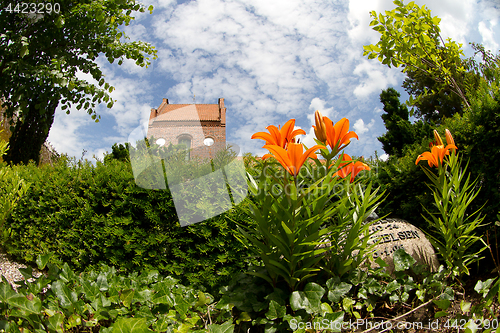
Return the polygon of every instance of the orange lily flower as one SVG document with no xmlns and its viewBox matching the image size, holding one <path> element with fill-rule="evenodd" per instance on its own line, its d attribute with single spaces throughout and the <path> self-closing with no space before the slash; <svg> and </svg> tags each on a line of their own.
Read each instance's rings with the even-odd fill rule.
<svg viewBox="0 0 500 333">
<path fill-rule="evenodd" d="M 457 149 L 456 145 L 450 144 L 445 147 L 441 146 L 433 146 L 431 150 L 431 152 L 424 152 L 423 154 L 419 155 L 415 163 L 416 165 L 421 160 L 427 160 L 430 167 L 434 167 L 433 166 L 437 167 L 442 164 L 445 155 L 449 155 L 449 150 Z"/>
<path fill-rule="evenodd" d="M 350 139 L 354 138 L 359 139 L 356 133 L 352 131 L 348 131 L 349 127 L 349 121 L 347 118 L 343 118 L 334 125 L 332 121 L 328 117 L 323 117 L 325 125 L 327 138 L 327 143 L 335 153 L 343 149 L 350 143 Z"/>
<path fill-rule="evenodd" d="M 437 145 L 433 145 L 430 152 L 424 152 L 423 154 L 419 155 L 415 163 L 417 165 L 420 160 L 427 160 L 430 167 L 437 167 L 442 164 L 444 157 L 449 154 L 450 150 L 454 151 L 458 148 L 455 145 L 454 140 L 451 134 L 448 129 L 445 130 L 446 136 L 446 140 L 448 144 L 445 148 L 441 138 L 436 130 L 434 130 L 434 134 Z"/>
<path fill-rule="evenodd" d="M 317 158 L 317 156 L 314 152 L 320 149 L 324 149 L 325 147 L 320 145 L 316 145 L 310 148 L 304 153 L 302 144 L 289 142 L 286 150 L 278 145 L 266 145 L 263 147 L 269 150 L 273 154 L 265 154 L 262 158 L 263 160 L 267 158 L 272 157 L 276 158 L 281 165 L 293 176 L 296 177 L 300 169 L 308 157 Z"/>
<path fill-rule="evenodd" d="M 258 132 L 252 135 L 251 139 L 262 139 L 266 141 L 266 145 L 276 145 L 282 148 L 286 148 L 287 144 L 291 142 L 298 134 L 306 135 L 306 132 L 302 129 L 298 129 L 294 130 L 295 119 L 290 119 L 279 129 L 275 127 L 277 126 L 271 125 L 265 128 L 271 133 L 262 132 Z"/>
<path fill-rule="evenodd" d="M 370 167 L 364 163 L 360 161 L 355 161 L 357 162 L 352 163 L 352 159 L 349 155 L 345 154 L 342 154 L 343 161 L 346 161 L 340 164 L 339 167 L 345 166 L 344 167 L 340 169 L 332 176 L 338 176 L 342 178 L 346 178 L 350 173 L 350 182 L 353 182 L 355 177 L 359 174 L 360 171 L 365 170 L 370 170 Z"/>
<path fill-rule="evenodd" d="M 315 112 L 315 127 L 313 124 L 312 128 L 313 126 L 315 133 L 317 139 L 322 142 L 326 142 L 327 141 L 327 137 L 325 123 L 324 118 L 321 113 L 317 109 Z"/>
</svg>

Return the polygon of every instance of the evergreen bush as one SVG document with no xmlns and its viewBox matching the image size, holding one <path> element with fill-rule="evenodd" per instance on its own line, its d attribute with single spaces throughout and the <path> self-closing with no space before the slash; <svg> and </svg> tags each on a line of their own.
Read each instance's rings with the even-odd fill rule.
<svg viewBox="0 0 500 333">
<path fill-rule="evenodd" d="M 247 252 L 233 236 L 235 228 L 232 218 L 245 222 L 245 218 L 237 208 L 203 222 L 180 228 L 171 195 L 168 190 L 157 191 L 140 188 L 135 184 L 130 163 L 109 158 L 105 163 L 98 162 L 95 166 L 85 161 L 72 161 L 63 158 L 53 167 L 46 165 L 37 167 L 33 164 L 15 167 L 20 176 L 33 184 L 6 222 L 10 229 L 10 236 L 5 245 L 7 252 L 17 260 L 33 262 L 38 254 L 53 252 L 59 262 L 66 262 L 74 269 L 80 271 L 97 268 L 102 264 L 112 265 L 120 270 L 129 272 L 144 269 L 156 269 L 165 274 L 174 276 L 183 282 L 197 285 L 202 283 L 210 288 L 216 288 L 228 281 L 231 276 L 245 268 Z"/>
</svg>

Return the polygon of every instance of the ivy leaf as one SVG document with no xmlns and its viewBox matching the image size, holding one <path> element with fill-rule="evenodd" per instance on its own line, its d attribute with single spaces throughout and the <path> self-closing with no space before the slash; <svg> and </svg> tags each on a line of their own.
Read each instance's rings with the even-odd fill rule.
<svg viewBox="0 0 500 333">
<path fill-rule="evenodd" d="M 64 316 L 60 313 L 55 313 L 54 315 L 49 317 L 48 320 L 48 328 L 50 331 L 61 332 L 61 333 L 64 332 L 63 324 L 64 322 Z"/>
<path fill-rule="evenodd" d="M 11 285 L 7 282 L 3 280 L 3 276 L 0 276 L 0 301 L 3 303 L 8 303 L 10 299 L 17 296 L 18 295 L 13 289 Z"/>
<path fill-rule="evenodd" d="M 140 333 L 153 332 L 148 327 L 146 318 L 127 318 L 120 317 L 116 321 L 112 328 L 112 333 Z"/>
<path fill-rule="evenodd" d="M 123 291 L 122 291 L 120 295 L 120 299 L 125 307 L 130 307 L 132 301 L 135 293 L 134 289 L 128 289 Z"/>
<path fill-rule="evenodd" d="M 312 282 L 307 284 L 303 291 L 294 291 L 290 297 L 290 302 L 292 310 L 296 311 L 300 309 L 305 309 L 307 313 L 321 312 L 321 299 L 325 292 L 323 288 L 317 284 Z"/>
<path fill-rule="evenodd" d="M 267 313 L 264 315 L 270 320 L 274 320 L 278 318 L 282 318 L 286 313 L 286 306 L 279 305 L 276 301 L 272 300 L 271 300 L 269 304 L 269 309 Z"/>
<path fill-rule="evenodd" d="M 233 333 L 234 331 L 234 324 L 232 324 L 232 320 L 229 320 L 224 323 L 220 325 L 216 324 L 214 324 L 208 325 L 209 332 L 212 333 Z"/>
<path fill-rule="evenodd" d="M 333 279 L 331 279 L 327 281 L 327 285 L 330 290 L 329 290 L 328 294 L 328 298 L 331 302 L 336 303 L 338 303 L 342 297 L 344 297 L 351 290 L 352 286 L 353 285 L 343 282 L 339 284 L 334 286 L 332 285 L 328 286 L 329 282 Z M 333 290 L 331 289 L 333 286 Z"/>
<path fill-rule="evenodd" d="M 393 254 L 393 256 L 395 271 L 403 271 L 408 269 L 417 262 L 416 261 L 411 255 L 410 255 L 403 250 L 405 249 L 397 249 Z"/>
<path fill-rule="evenodd" d="M 38 269 L 42 270 L 45 269 L 46 266 L 50 258 L 53 254 L 54 253 L 46 253 L 48 254 L 40 255 L 40 253 L 37 257 L 36 262 Z M 66 109 L 64 108 L 63 108 L 61 109 Z"/>
<path fill-rule="evenodd" d="M 16 296 L 12 297 L 7 300 L 7 303 L 14 308 L 11 313 L 12 316 L 22 317 L 27 316 L 31 314 L 39 314 L 41 310 L 42 305 L 40 299 L 35 297 L 31 300 L 24 295 L 20 294 L 16 294 Z"/>
<path fill-rule="evenodd" d="M 441 310 L 445 310 L 449 308 L 451 304 L 450 300 L 442 299 L 440 300 L 433 300 L 433 303 L 437 305 Z"/>
<path fill-rule="evenodd" d="M 52 285 L 53 290 L 60 302 L 60 305 L 64 308 L 70 308 L 74 306 L 74 303 L 78 302 L 77 301 L 77 296 L 75 292 L 70 290 L 62 281 L 58 280 L 59 281 L 55 281 Z"/>
</svg>

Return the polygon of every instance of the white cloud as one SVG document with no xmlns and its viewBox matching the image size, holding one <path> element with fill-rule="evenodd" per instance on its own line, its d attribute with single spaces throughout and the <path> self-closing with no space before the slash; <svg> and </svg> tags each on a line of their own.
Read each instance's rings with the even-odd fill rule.
<svg viewBox="0 0 500 333">
<path fill-rule="evenodd" d="M 493 20 L 489 21 L 483 21 L 479 22 L 478 27 L 479 32 L 482 38 L 482 43 L 485 47 L 485 48 L 494 52 L 497 52 L 499 49 L 499 44 L 495 42 L 494 34 L 494 28 L 497 24 L 497 20 Z"/>
<path fill-rule="evenodd" d="M 359 85 L 354 89 L 354 95 L 358 97 L 366 97 L 374 93 L 378 93 L 389 86 L 396 86 L 402 79 L 403 75 L 398 68 L 388 68 L 382 65 L 377 60 L 371 60 L 363 59 L 359 65 L 355 69 L 353 73 L 361 77 Z"/>
<path fill-rule="evenodd" d="M 312 99 L 309 107 L 310 113 L 308 113 L 307 118 L 310 121 L 311 125 L 315 125 L 314 111 L 319 110 L 323 116 L 325 116 L 331 119 L 335 119 L 335 118 L 338 114 L 338 112 L 333 110 L 335 109 L 332 107 L 327 108 L 325 103 L 328 103 L 320 98 L 316 97 Z"/>
<path fill-rule="evenodd" d="M 363 119 L 358 119 L 354 124 L 353 126 L 354 130 L 358 135 L 367 132 L 372 128 L 375 123 L 375 119 L 371 119 L 370 123 L 365 125 Z"/>
<path fill-rule="evenodd" d="M 377 1 L 369 0 L 349 0 L 349 11 L 348 18 L 351 25 L 348 36 L 356 42 L 368 44 L 377 42 L 381 34 L 371 29 L 369 25 L 372 19 L 370 16 L 370 12 L 374 10 L 378 13 L 383 13 L 387 10 L 391 10 L 395 8 L 395 6 L 391 0 L 381 0 Z"/>
<path fill-rule="evenodd" d="M 201 98 L 196 101 L 211 103 L 219 97 L 225 97 L 232 107 L 233 116 L 257 131 L 270 124 L 278 124 L 282 116 L 290 118 L 305 118 L 305 111 L 309 106 L 304 101 L 312 99 L 319 83 L 335 96 L 347 99 L 354 89 L 343 76 L 350 74 L 352 58 L 344 55 L 350 42 L 346 37 L 346 17 L 338 14 L 346 11 L 345 7 L 321 1 L 254 1 L 251 5 L 236 1 L 199 0 L 176 8 L 169 21 L 159 17 L 153 24 L 156 37 L 162 40 L 158 45 L 160 52 L 160 68 L 170 74 L 178 83 L 165 92 L 168 97 L 181 101 L 190 100 L 193 94 Z"/>
</svg>

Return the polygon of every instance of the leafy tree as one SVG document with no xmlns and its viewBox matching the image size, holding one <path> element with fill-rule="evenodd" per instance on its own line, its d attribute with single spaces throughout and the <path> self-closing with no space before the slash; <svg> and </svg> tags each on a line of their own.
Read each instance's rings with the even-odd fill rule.
<svg viewBox="0 0 500 333">
<path fill-rule="evenodd" d="M 54 118 L 55 110 L 60 102 L 68 114 L 70 105 L 76 105 L 77 110 L 83 109 L 97 122 L 99 118 L 95 111 L 96 104 L 105 102 L 109 108 L 113 106 L 113 101 L 108 94 L 115 89 L 105 81 L 104 76 L 96 61 L 99 54 L 105 56 L 111 64 L 117 58 L 119 66 L 125 58 L 135 60 L 138 66 L 149 66 L 149 56 L 156 58 L 156 50 L 150 44 L 142 42 L 127 42 L 128 37 L 119 29 L 123 24 L 128 25 L 133 18 L 131 14 L 135 11 L 145 12 L 145 8 L 133 0 L 112 0 L 108 1 L 92 0 L 51 0 L 37 5 L 37 11 L 41 8 L 42 14 L 22 14 L 23 4 L 16 2 L 9 3 L 0 13 L 0 97 L 5 97 L 6 116 L 11 119 L 14 113 L 18 113 L 18 119 L 14 126 L 10 140 L 10 149 L 5 159 L 12 163 L 28 162 L 31 158 L 38 163 L 40 148 L 47 137 Z M 78 72 L 89 74 L 97 81 L 97 85 L 77 77 Z M 27 1 L 29 12 L 32 4 Z M 148 9 L 152 13 L 152 5 Z"/>
<path fill-rule="evenodd" d="M 457 113 L 462 115 L 463 109 L 462 99 L 458 95 L 454 93 L 450 87 L 444 86 L 440 88 L 438 87 L 440 83 L 431 77 L 420 71 L 408 70 L 406 73 L 407 76 L 403 83 L 403 87 L 410 96 L 423 96 L 419 99 L 414 101 L 415 111 L 414 116 L 421 119 L 426 122 L 430 122 L 441 123 L 443 118 L 448 118 Z M 427 91 L 427 94 L 423 94 Z"/>
<path fill-rule="evenodd" d="M 373 11 L 370 13 L 373 18 L 370 25 L 381 34 L 380 41 L 375 45 L 364 46 L 364 54 L 370 59 L 376 58 L 384 64 L 389 66 L 402 67 L 405 73 L 412 72 L 421 74 L 432 79 L 433 83 L 421 90 L 413 90 L 419 93 L 415 100 L 410 94 L 409 105 L 413 106 L 429 93 L 440 94 L 450 91 L 457 95 L 465 105 L 470 106 L 466 96 L 468 84 L 465 79 L 466 68 L 461 58 L 463 55 L 462 46 L 448 38 L 445 42 L 440 34 L 439 17 L 431 17 L 431 11 L 424 6 L 420 7 L 413 2 L 406 5 L 401 1 L 395 0 L 394 4 L 398 7 L 391 11 L 386 11 L 384 16 Z"/>
<path fill-rule="evenodd" d="M 413 137 L 411 129 L 411 124 L 409 120 L 409 114 L 406 105 L 400 104 L 399 100 L 400 94 L 393 88 L 388 88 L 380 93 L 380 100 L 383 104 L 385 113 L 381 116 L 388 132 L 377 139 L 382 143 L 383 149 L 388 155 L 401 156 L 404 145 L 413 142 Z"/>
<path fill-rule="evenodd" d="M 419 99 L 414 101 L 414 105 L 416 108 L 415 116 L 427 122 L 431 121 L 440 124 L 444 118 L 449 118 L 456 114 L 463 115 L 463 101 L 457 94 L 453 93 L 452 88 L 448 86 L 442 85 L 433 78 L 420 71 L 410 69 L 406 71 L 407 77 L 403 83 L 403 88 L 412 96 L 423 96 Z M 461 85 L 466 87 L 467 100 L 476 97 L 481 79 L 490 83 L 494 76 L 492 69 L 499 60 L 499 55 L 494 56 L 490 51 L 485 50 L 481 44 L 471 43 L 471 46 L 474 51 L 473 57 L 462 60 L 462 64 L 467 71 L 463 73 L 462 78 Z M 480 62 L 476 61 L 476 58 L 481 58 Z"/>
<path fill-rule="evenodd" d="M 129 143 L 125 143 L 125 144 L 126 145 L 114 143 L 112 147 L 112 151 L 111 153 L 104 156 L 104 164 L 108 163 L 112 160 L 117 160 L 126 162 L 130 162 L 130 157 L 128 147 L 129 147 Z"/>
<path fill-rule="evenodd" d="M 406 105 L 400 103 L 399 99 L 400 95 L 394 88 L 389 88 L 380 94 L 380 100 L 383 104 L 385 113 L 381 116 L 387 129 L 386 133 L 377 139 L 382 143 L 384 151 L 391 156 L 400 157 L 404 155 L 404 148 L 408 145 L 432 135 L 432 126 L 419 120 L 413 124 L 409 121 L 409 113 Z"/>
</svg>

